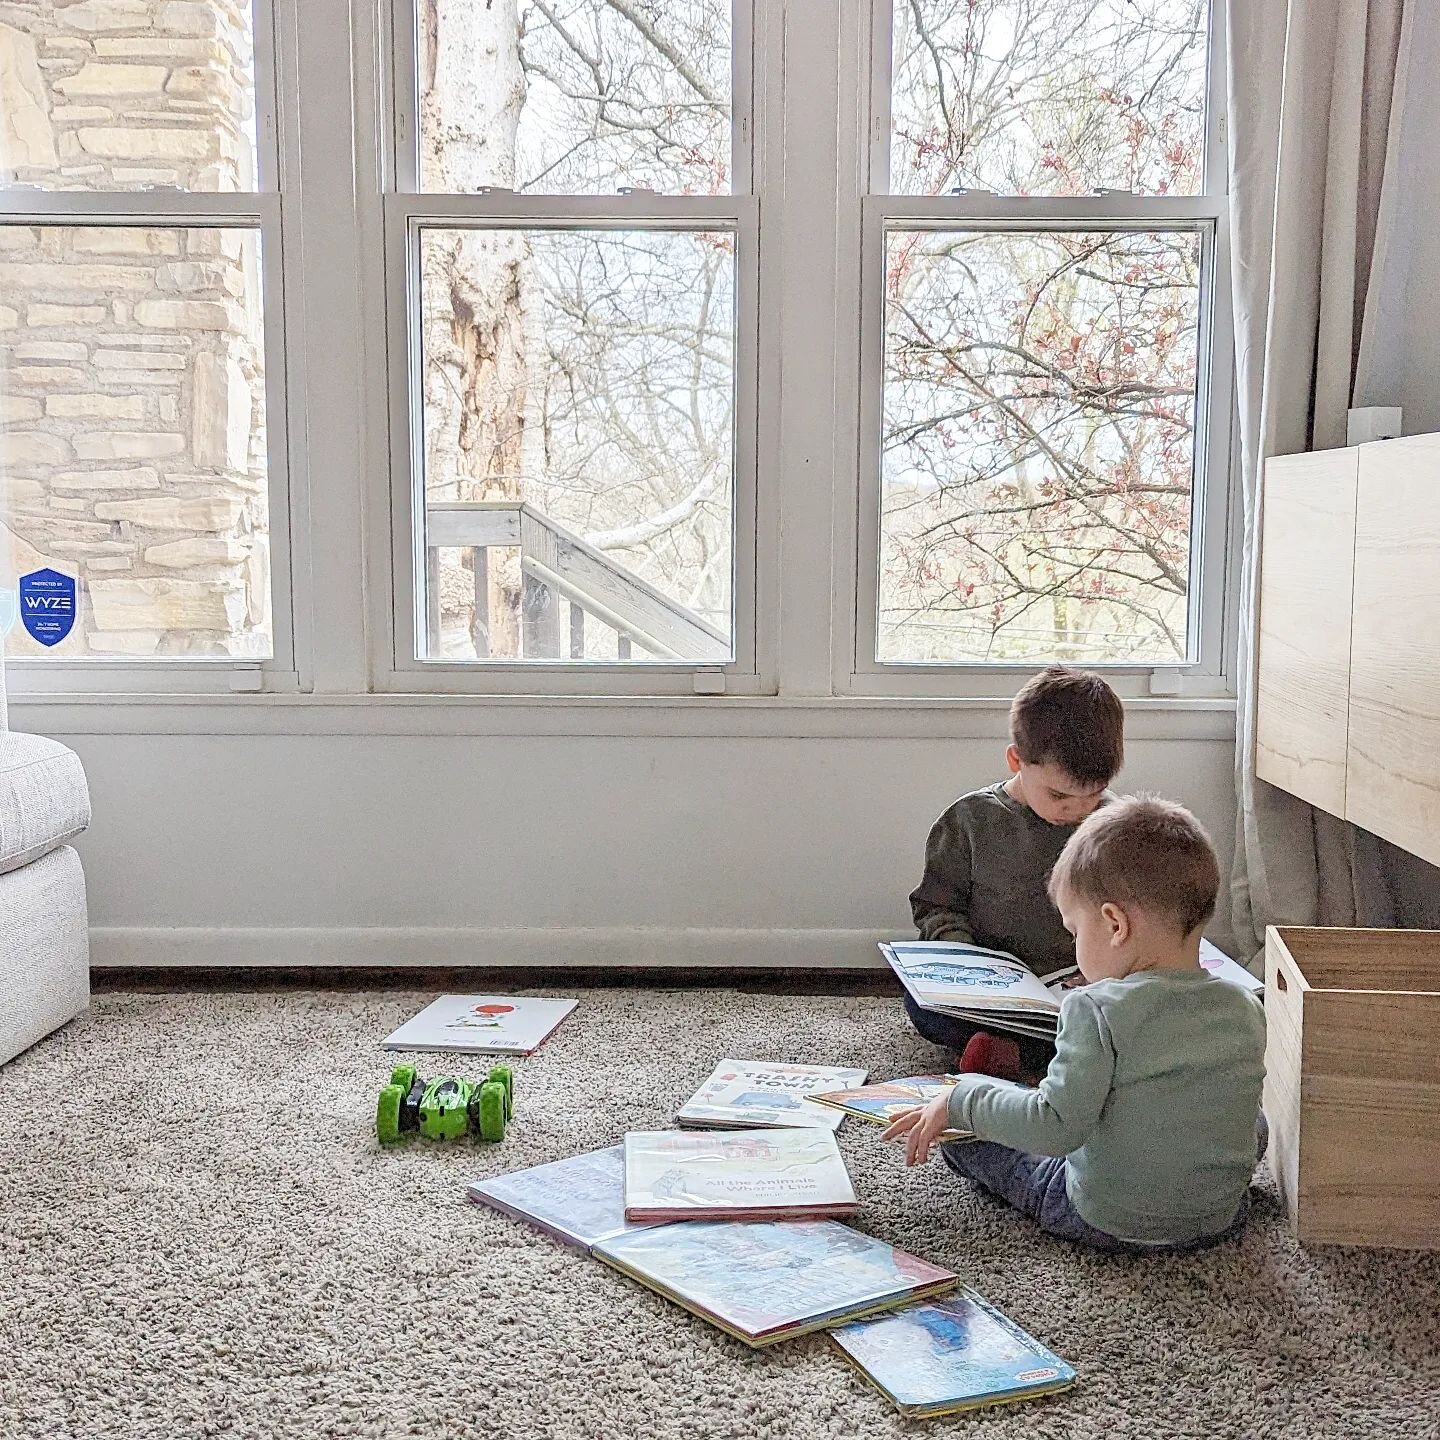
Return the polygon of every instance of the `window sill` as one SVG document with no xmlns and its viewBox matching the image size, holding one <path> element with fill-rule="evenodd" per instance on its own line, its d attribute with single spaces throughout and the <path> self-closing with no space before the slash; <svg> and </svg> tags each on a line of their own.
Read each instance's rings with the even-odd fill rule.
<svg viewBox="0 0 1440 1440">
<path fill-rule="evenodd" d="M 336 695 L 156 695 L 132 694 L 12 695 L 11 722 L 20 728 L 53 735 L 375 735 L 859 739 L 1006 739 L 1010 700 L 1001 698 L 744 697 L 596 697 L 470 696 L 404 694 Z M 1127 737 L 1134 740 L 1233 740 L 1235 703 L 1233 698 L 1161 698 L 1126 700 Z"/>
</svg>

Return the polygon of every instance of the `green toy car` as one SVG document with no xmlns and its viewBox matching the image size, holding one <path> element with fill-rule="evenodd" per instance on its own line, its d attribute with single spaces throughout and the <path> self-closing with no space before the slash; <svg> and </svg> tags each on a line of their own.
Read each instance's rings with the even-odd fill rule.
<svg viewBox="0 0 1440 1440">
<path fill-rule="evenodd" d="M 393 1144 L 412 1131 L 432 1140 L 455 1140 L 473 1134 L 486 1141 L 502 1141 L 514 1110 L 512 1070 L 507 1066 L 495 1065 L 482 1083 L 458 1077 L 443 1077 L 427 1081 L 418 1077 L 414 1065 L 401 1065 L 393 1069 L 389 1083 L 380 1090 L 376 1115 L 376 1133 L 381 1144 Z"/>
</svg>

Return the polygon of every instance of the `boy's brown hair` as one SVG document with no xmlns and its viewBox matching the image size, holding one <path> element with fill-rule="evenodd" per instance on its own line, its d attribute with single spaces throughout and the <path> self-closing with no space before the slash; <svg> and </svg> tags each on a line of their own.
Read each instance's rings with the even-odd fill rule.
<svg viewBox="0 0 1440 1440">
<path fill-rule="evenodd" d="M 1056 900 L 1062 893 L 1098 906 L 1107 903 L 1131 905 L 1174 924 L 1185 937 L 1209 920 L 1215 909 L 1220 879 L 1215 850 L 1199 821 L 1183 806 L 1152 796 L 1122 797 L 1100 808 L 1085 820 L 1067 843 L 1048 879 L 1049 894 Z"/>
<path fill-rule="evenodd" d="M 1011 741 L 1025 764 L 1054 764 L 1083 785 L 1107 785 L 1123 765 L 1124 709 L 1118 696 L 1098 673 L 1053 665 L 1031 678 L 1017 694 L 1010 710 Z"/>
</svg>

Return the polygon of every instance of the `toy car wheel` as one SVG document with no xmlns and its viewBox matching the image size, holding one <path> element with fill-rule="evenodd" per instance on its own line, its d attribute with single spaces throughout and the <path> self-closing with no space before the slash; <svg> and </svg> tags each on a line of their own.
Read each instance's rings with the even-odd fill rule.
<svg viewBox="0 0 1440 1440">
<path fill-rule="evenodd" d="M 489 1069 L 488 1082 L 502 1084 L 505 1091 L 505 1114 L 507 1121 L 514 1116 L 513 1071 L 509 1066 L 497 1065 Z"/>
<path fill-rule="evenodd" d="M 390 1084 L 382 1088 L 378 1098 L 376 1116 L 376 1131 L 378 1140 L 383 1144 L 397 1143 L 401 1136 L 400 1113 L 402 1103 L 407 1092 L 400 1085 Z"/>
<path fill-rule="evenodd" d="M 507 1119 L 507 1092 L 502 1082 L 488 1081 L 480 1087 L 478 1109 L 478 1125 L 481 1138 L 486 1141 L 499 1141 L 504 1139 Z"/>
<path fill-rule="evenodd" d="M 388 1084 L 399 1087 L 407 1094 L 415 1084 L 416 1076 L 416 1067 L 411 1064 L 404 1064 L 394 1067 Z"/>
</svg>

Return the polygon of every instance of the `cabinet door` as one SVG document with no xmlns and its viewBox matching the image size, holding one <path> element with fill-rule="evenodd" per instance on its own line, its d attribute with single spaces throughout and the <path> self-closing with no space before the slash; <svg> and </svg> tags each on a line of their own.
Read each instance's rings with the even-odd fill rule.
<svg viewBox="0 0 1440 1440">
<path fill-rule="evenodd" d="M 1358 449 L 1352 448 L 1273 458 L 1265 466 L 1260 594 L 1255 769 L 1259 777 L 1338 817 L 1345 812 L 1352 572 L 1356 510 Z"/>
<path fill-rule="evenodd" d="M 1440 435 L 1427 435 L 1359 447 L 1346 819 L 1433 863 L 1440 864 Z"/>
</svg>

